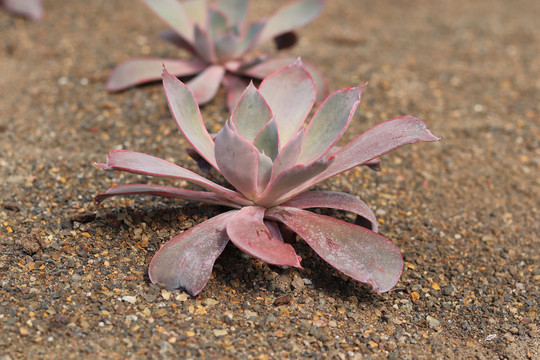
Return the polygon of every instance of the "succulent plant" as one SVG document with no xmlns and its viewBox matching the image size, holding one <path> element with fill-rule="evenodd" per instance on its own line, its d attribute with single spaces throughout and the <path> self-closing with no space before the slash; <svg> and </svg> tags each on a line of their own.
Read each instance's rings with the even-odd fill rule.
<svg viewBox="0 0 540 360">
<path fill-rule="evenodd" d="M 227 103 L 230 110 L 248 84 L 250 78 L 261 79 L 276 70 L 295 61 L 290 57 L 272 57 L 272 53 L 262 54 L 249 58 L 245 56 L 263 42 L 274 39 L 277 51 L 295 45 L 296 37 L 292 30 L 304 25 L 319 15 L 327 0 L 299 0 L 282 7 L 273 15 L 267 19 L 250 23 L 246 21 L 249 0 L 190 0 L 182 2 L 178 0 L 143 0 L 145 4 L 166 22 L 173 29 L 159 33 L 162 38 L 190 53 L 194 58 L 188 59 L 134 58 L 118 65 L 112 72 L 107 83 L 107 90 L 113 92 L 160 79 L 162 64 L 165 64 L 169 71 L 177 77 L 196 76 L 186 83 L 194 93 L 199 105 L 209 102 L 215 95 L 221 82 L 227 91 Z M 313 66 L 309 67 L 319 86 L 319 98 L 324 97 L 326 88 L 323 78 Z"/>
<path fill-rule="evenodd" d="M 360 165 L 373 165 L 376 158 L 400 146 L 423 141 L 430 142 L 438 140 L 418 118 L 407 116 L 392 119 L 375 126 L 342 147 L 336 146 L 352 119 L 365 86 L 340 90 L 333 93 L 322 103 L 306 127 L 304 122 L 315 102 L 316 86 L 310 74 L 299 61 L 271 74 L 263 80 L 258 90 L 251 82 L 240 97 L 230 118 L 213 139 L 206 129 L 192 91 L 164 68 L 162 78 L 169 106 L 180 130 L 196 152 L 224 177 L 234 189 L 219 185 L 195 173 L 174 164 L 147 154 L 124 150 L 111 151 L 105 164 L 95 164 L 104 170 L 119 170 L 146 175 L 182 179 L 201 186 L 208 191 L 200 191 L 150 184 L 130 184 L 114 186 L 95 198 L 96 203 L 115 195 L 144 194 L 198 201 L 226 206 L 233 209 L 205 221 L 168 241 L 154 256 L 148 269 L 151 282 L 163 284 L 169 288 L 183 288 L 194 296 L 203 289 L 211 274 L 214 262 L 229 241 L 246 253 L 267 263 L 301 268 L 300 258 L 290 244 L 283 241 L 278 224 L 282 223 L 300 236 L 323 259 L 338 270 L 356 280 L 371 285 L 376 292 L 388 292 L 397 282 L 401 274 L 403 261 L 399 249 L 388 239 L 377 233 L 377 222 L 373 213 L 364 202 L 352 195 L 340 192 L 322 190 L 306 191 L 311 187 L 333 176 Z M 305 210 L 318 207 L 339 209 L 353 213 L 369 224 L 368 228 Z"/>
<path fill-rule="evenodd" d="M 43 8 L 40 0 L 0 0 L 0 8 L 3 8 L 8 11 L 18 15 L 26 17 L 32 20 L 38 20 L 42 18 L 43 14 Z"/>
</svg>

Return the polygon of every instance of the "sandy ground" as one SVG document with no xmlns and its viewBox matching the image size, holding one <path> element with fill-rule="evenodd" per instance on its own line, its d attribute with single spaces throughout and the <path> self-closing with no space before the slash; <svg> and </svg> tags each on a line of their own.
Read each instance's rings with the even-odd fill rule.
<svg viewBox="0 0 540 360">
<path fill-rule="evenodd" d="M 93 161 L 103 161 L 110 149 L 128 149 L 146 152 L 196 169 L 184 152 L 187 144 L 176 130 L 159 83 L 112 95 L 105 93 L 104 84 L 113 65 L 134 56 L 184 57 L 183 53 L 155 37 L 165 25 L 136 0 L 44 1 L 46 18 L 34 23 L 0 12 L 0 352 L 0 359 L 170 359 L 174 358 L 333 359 L 540 359 L 539 316 L 540 258 L 539 254 L 540 22 L 540 2 L 535 0 L 503 1 L 369 1 L 331 0 L 321 17 L 300 31 L 301 41 L 289 54 L 308 58 L 325 72 L 332 90 L 370 82 L 348 135 L 349 139 L 381 121 L 409 113 L 423 119 L 443 141 L 406 147 L 385 156 L 381 173 L 358 168 L 319 186 L 349 192 L 364 199 L 378 215 L 381 232 L 401 248 L 407 265 L 394 292 L 378 295 L 327 266 L 299 238 L 294 245 L 303 259 L 304 270 L 280 269 L 254 260 L 230 246 L 217 261 L 210 282 L 197 298 L 149 284 L 146 268 L 154 252 L 169 238 L 220 212 L 223 208 L 148 197 L 112 199 L 97 207 L 91 198 L 113 184 L 141 181 L 136 175 L 106 173 L 91 166 Z M 223 92 L 201 112 L 211 128 L 218 129 L 227 115 Z M 279 5 L 257 2 L 251 13 L 263 17 Z"/>
</svg>

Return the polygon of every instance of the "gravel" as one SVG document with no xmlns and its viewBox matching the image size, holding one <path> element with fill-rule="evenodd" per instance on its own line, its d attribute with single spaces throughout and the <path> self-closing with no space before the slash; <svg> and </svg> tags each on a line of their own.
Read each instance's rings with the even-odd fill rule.
<svg viewBox="0 0 540 360">
<path fill-rule="evenodd" d="M 392 292 L 378 295 L 328 266 L 300 239 L 291 239 L 302 260 L 303 270 L 265 265 L 229 245 L 217 261 L 209 284 L 197 298 L 150 284 L 146 269 L 153 254 L 168 239 L 223 211 L 221 207 L 142 196 L 109 200 L 95 207 L 92 197 L 114 184 L 143 181 L 168 185 L 174 182 L 103 172 L 93 167 L 92 161 L 103 161 L 110 149 L 129 149 L 152 154 L 197 170 L 183 150 L 189 145 L 177 132 L 159 83 L 111 95 L 103 87 L 112 66 L 131 57 L 146 55 L 165 57 L 183 56 L 178 50 L 157 39 L 156 33 L 166 27 L 139 2 L 128 0 L 100 0 L 65 3 L 45 0 L 46 18 L 35 23 L 0 13 L 0 223 L 0 359 L 242 359 L 440 359 L 540 359 L 539 317 L 540 277 L 539 232 L 540 86 L 540 2 L 531 0 L 509 1 L 366 2 L 330 1 L 321 17 L 300 31 L 300 43 L 290 52 L 316 63 L 326 75 L 331 90 L 369 82 L 356 117 L 345 136 L 350 139 L 382 120 L 410 113 L 424 120 L 443 142 L 409 146 L 384 156 L 380 173 L 358 168 L 319 186 L 360 196 L 377 213 L 380 231 L 402 250 L 406 264 L 400 281 Z M 226 115 L 223 90 L 202 112 L 211 131 L 219 129 Z M 263 17 L 285 1 L 255 3 L 250 11 Z M 328 210 L 327 214 L 353 221 L 341 212 Z"/>
</svg>

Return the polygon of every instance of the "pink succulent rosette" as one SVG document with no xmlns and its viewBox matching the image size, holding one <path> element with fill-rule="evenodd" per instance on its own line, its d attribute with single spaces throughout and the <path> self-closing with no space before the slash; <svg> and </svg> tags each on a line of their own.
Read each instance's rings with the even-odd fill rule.
<svg viewBox="0 0 540 360">
<path fill-rule="evenodd" d="M 161 68 L 164 63 L 170 73 L 178 77 L 195 76 L 185 84 L 193 91 L 199 105 L 205 104 L 213 99 L 220 85 L 223 84 L 227 93 L 227 103 L 230 110 L 249 83 L 250 78 L 261 79 L 276 70 L 293 62 L 295 58 L 287 57 L 274 57 L 272 53 L 263 54 L 250 58 L 246 56 L 260 44 L 273 39 L 278 50 L 293 46 L 296 42 L 296 37 L 292 31 L 308 23 L 318 16 L 324 7 L 326 0 L 299 0 L 283 7 L 267 19 L 249 23 L 246 19 L 250 0 L 189 0 L 182 2 L 178 0 L 143 0 L 145 4 L 166 22 L 172 29 L 159 33 L 161 37 L 193 55 L 191 60 L 154 58 L 135 58 L 120 64 L 112 71 L 106 86 L 108 91 L 117 92 L 141 84 L 159 80 L 161 76 Z M 314 66 L 309 65 L 310 70 L 318 84 L 320 98 L 325 96 L 326 86 L 323 78 Z"/>
<path fill-rule="evenodd" d="M 41 0 L 0 0 L 0 7 L 10 12 L 27 18 L 36 21 L 41 19 L 43 15 L 43 8 Z"/>
<path fill-rule="evenodd" d="M 350 194 L 324 190 L 306 191 L 311 187 L 331 177 L 360 165 L 373 165 L 381 155 L 406 144 L 437 141 L 423 122 L 411 115 L 388 120 L 370 129 L 342 147 L 335 146 L 348 127 L 359 103 L 364 86 L 340 90 L 333 93 L 324 101 L 306 126 L 305 121 L 313 106 L 317 95 L 316 83 L 299 60 L 293 64 L 272 73 L 263 80 L 258 89 L 252 83 L 244 90 L 227 122 L 214 138 L 207 132 L 193 91 L 164 69 L 163 82 L 170 109 L 180 130 L 196 152 L 233 186 L 234 190 L 219 185 L 195 173 L 167 161 L 142 153 L 122 150 L 110 152 L 105 164 L 97 164 L 101 169 L 126 171 L 139 174 L 185 180 L 200 186 L 206 191 L 198 191 L 166 186 L 143 184 L 118 185 L 97 196 L 96 202 L 118 195 L 143 194 L 191 200 L 228 206 L 231 210 L 206 221 L 168 241 L 155 255 L 148 269 L 151 282 L 163 284 L 169 288 L 183 288 L 194 296 L 203 289 L 210 277 L 214 263 L 229 241 L 246 253 L 267 263 L 301 268 L 300 259 L 291 245 L 283 241 L 278 224 L 282 223 L 300 236 L 323 259 L 338 270 L 356 280 L 371 285 L 376 292 L 386 292 L 393 288 L 401 276 L 403 261 L 400 251 L 390 240 L 379 234 L 375 215 L 364 202 Z M 368 228 L 305 210 L 318 207 L 331 208 L 352 212 L 370 224 Z"/>
</svg>

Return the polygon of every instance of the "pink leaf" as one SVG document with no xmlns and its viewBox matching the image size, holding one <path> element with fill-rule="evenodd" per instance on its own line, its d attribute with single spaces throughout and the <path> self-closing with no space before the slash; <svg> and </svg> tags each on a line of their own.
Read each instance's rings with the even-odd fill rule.
<svg viewBox="0 0 540 360">
<path fill-rule="evenodd" d="M 219 171 L 231 185 L 248 198 L 255 198 L 257 194 L 258 166 L 258 155 L 259 153 L 255 147 L 245 139 L 231 129 L 228 121 L 217 135 L 215 141 L 215 155 Z"/>
<path fill-rule="evenodd" d="M 228 241 L 226 230 L 226 224 L 237 211 L 235 210 L 221 214 L 202 223 L 186 231 L 167 242 L 154 256 L 149 267 L 149 276 L 152 283 L 162 284 L 171 289 L 183 288 L 194 296 L 201 292 L 210 278 L 215 261 L 222 252 Z"/>
<path fill-rule="evenodd" d="M 188 42 L 182 37 L 173 29 L 169 29 L 167 30 L 159 31 L 158 35 L 160 38 L 174 45 L 187 51 L 192 55 L 196 55 L 196 52 L 192 44 Z"/>
<path fill-rule="evenodd" d="M 255 201 L 257 205 L 267 207 L 279 204 L 278 200 L 283 196 L 323 171 L 327 168 L 332 161 L 332 159 L 322 159 L 308 165 L 295 165 L 283 171 L 270 181 L 263 194 Z"/>
<path fill-rule="evenodd" d="M 375 126 L 347 144 L 334 154 L 335 158 L 332 164 L 326 169 L 308 181 L 305 182 L 286 195 L 279 200 L 284 201 L 318 183 L 357 166 L 369 163 L 374 159 L 402 146 L 419 142 L 432 142 L 440 140 L 440 138 L 433 136 L 423 121 L 411 116 L 405 116 L 386 121 Z"/>
<path fill-rule="evenodd" d="M 217 168 L 214 152 L 214 142 L 206 129 L 196 100 L 194 95 L 190 89 L 175 77 L 170 74 L 167 69 L 163 68 L 163 84 L 169 107 L 179 129 L 187 140 L 193 147 L 208 163 Z"/>
<path fill-rule="evenodd" d="M 272 179 L 276 178 L 280 174 L 285 170 L 295 165 L 297 159 L 300 152 L 303 140 L 304 132 L 303 127 L 287 144 L 286 143 L 276 157 L 274 161 L 272 172 Z"/>
<path fill-rule="evenodd" d="M 180 1 L 176 0 L 143 0 L 143 2 L 186 40 L 191 43 L 194 41 L 192 24 L 185 9 Z"/>
<path fill-rule="evenodd" d="M 226 61 L 235 57 L 238 52 L 240 47 L 242 44 L 242 40 L 235 32 L 231 30 L 224 35 L 217 38 L 214 43 L 217 60 L 221 62 Z"/>
<path fill-rule="evenodd" d="M 249 0 L 216 0 L 216 7 L 225 14 L 228 20 L 230 25 L 236 25 L 242 26 L 246 18 L 249 6 Z"/>
<path fill-rule="evenodd" d="M 300 0 L 286 5 L 278 10 L 274 15 L 269 18 L 261 36 L 261 42 L 268 40 L 274 37 L 302 26 L 308 23 L 317 17 L 321 12 L 327 0 Z"/>
<path fill-rule="evenodd" d="M 278 70 L 267 76 L 262 82 L 259 88 L 260 92 L 272 110 L 276 118 L 281 144 L 287 143 L 290 139 L 294 137 L 302 126 L 316 99 L 317 90 L 314 81 L 298 58 L 296 62 Z"/>
<path fill-rule="evenodd" d="M 194 41 L 193 46 L 200 58 L 209 63 L 216 63 L 217 59 L 216 56 L 213 42 L 209 34 L 204 30 L 197 24 L 196 24 L 194 28 Z"/>
<path fill-rule="evenodd" d="M 262 56 L 262 57 L 252 60 L 246 62 L 239 67 L 239 72 L 243 75 L 253 78 L 262 79 L 274 72 L 282 68 L 293 64 L 296 60 L 295 58 L 287 57 L 275 57 L 269 58 L 266 56 Z"/>
<path fill-rule="evenodd" d="M 375 215 L 367 205 L 361 200 L 355 196 L 343 192 L 327 191 L 322 190 L 320 191 L 310 191 L 302 193 L 287 201 L 280 205 L 284 207 L 293 207 L 301 209 L 310 208 L 332 208 L 345 211 L 348 211 L 358 215 L 368 220 L 371 224 L 371 231 L 378 232 L 378 224 Z"/>
<path fill-rule="evenodd" d="M 207 68 L 197 76 L 185 84 L 192 90 L 199 105 L 205 104 L 212 100 L 217 92 L 220 84 L 224 76 L 225 70 L 221 65 L 212 65 Z"/>
<path fill-rule="evenodd" d="M 187 200 L 199 201 L 205 203 L 229 206 L 235 208 L 240 208 L 240 205 L 224 198 L 215 193 L 203 191 L 197 191 L 173 187 L 148 184 L 126 184 L 110 187 L 105 193 L 99 194 L 94 198 L 95 203 L 97 204 L 110 197 L 114 196 L 137 195 L 150 195 L 171 198 L 177 198 Z"/>
<path fill-rule="evenodd" d="M 249 81 L 241 77 L 228 73 L 226 73 L 223 80 L 223 83 L 227 93 L 227 106 L 229 111 L 232 112 L 238 100 L 246 88 L 249 84 Z"/>
<path fill-rule="evenodd" d="M 375 292 L 386 292 L 392 289 L 398 281 L 402 271 L 403 261 L 399 249 L 388 239 L 365 228 L 326 216 L 316 214 L 303 210 L 287 207 L 277 207 L 267 211 L 267 218 L 282 222 L 303 238 L 318 255 L 335 268 L 354 279 L 372 286 Z"/>
<path fill-rule="evenodd" d="M 141 84 L 159 80 L 161 76 L 162 69 L 164 64 L 168 68 L 170 72 L 176 76 L 186 76 L 195 74 L 205 69 L 207 65 L 199 60 L 180 60 L 170 59 L 148 58 L 135 58 L 122 63 L 115 67 L 111 73 L 107 82 L 106 89 L 110 92 L 117 92 Z"/>
<path fill-rule="evenodd" d="M 360 96 L 365 85 L 361 87 L 339 90 L 330 95 L 321 105 L 310 122 L 305 132 L 302 149 L 296 163 L 303 164 L 308 164 L 319 159 L 326 154 L 345 132 L 360 102 Z"/>
<path fill-rule="evenodd" d="M 282 239 L 276 238 L 264 223 L 263 221 L 265 209 L 261 207 L 252 207 L 243 208 L 235 214 L 228 222 L 226 227 L 228 236 L 233 243 L 244 252 L 269 264 L 293 266 L 301 269 L 300 260 L 291 245 L 284 243 Z"/>
<path fill-rule="evenodd" d="M 28 18 L 36 21 L 41 19 L 43 15 L 43 8 L 40 0 L 0 0 L 0 6 L 11 12 Z"/>
<path fill-rule="evenodd" d="M 251 82 L 239 99 L 232 113 L 231 118 L 232 123 L 234 124 L 240 135 L 250 142 L 252 142 L 261 130 L 273 117 L 272 111 L 262 95 Z"/>
<path fill-rule="evenodd" d="M 254 204 L 242 195 L 236 192 L 221 186 L 195 173 L 169 162 L 147 154 L 124 150 L 116 150 L 109 153 L 106 164 L 97 164 L 95 165 L 105 170 L 117 170 L 130 172 L 138 174 L 162 177 L 167 177 L 183 179 L 199 185 L 210 191 L 214 192 L 220 196 L 237 203 L 241 205 L 249 205 Z"/>
</svg>

